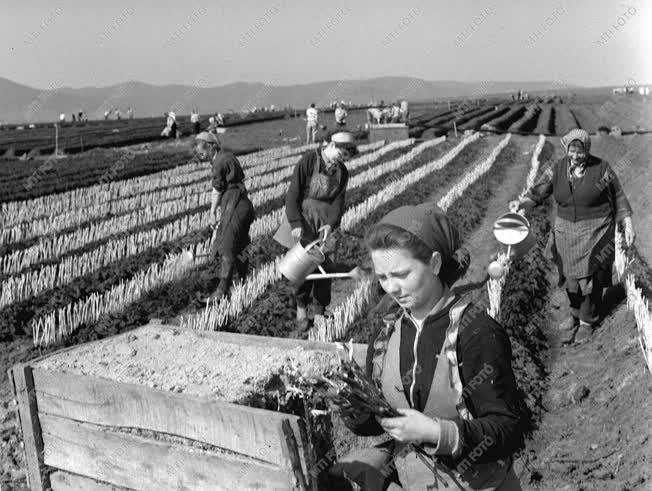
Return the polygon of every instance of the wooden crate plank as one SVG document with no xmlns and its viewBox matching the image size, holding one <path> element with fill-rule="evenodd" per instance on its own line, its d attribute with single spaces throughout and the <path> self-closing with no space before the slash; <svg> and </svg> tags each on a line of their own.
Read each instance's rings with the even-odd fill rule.
<svg viewBox="0 0 652 491">
<path fill-rule="evenodd" d="M 292 490 L 292 477 L 289 470 L 250 460 L 237 459 L 226 455 L 219 455 L 124 433 L 108 431 L 97 426 L 45 414 L 40 416 L 44 446 L 44 460 L 47 465 L 95 479 L 138 490 L 165 489 L 222 489 L 226 490 L 271 489 Z"/>
<path fill-rule="evenodd" d="M 233 404 L 204 397 L 175 393 L 133 384 L 121 383 L 102 378 L 50 371 L 36 368 L 34 374 L 40 412 L 99 425 L 133 427 L 176 435 L 203 442 L 282 466 L 287 465 L 286 456 L 281 453 L 282 446 L 279 431 L 283 420 L 290 419 L 297 434 L 295 438 L 299 439 L 297 416 Z"/>
<path fill-rule="evenodd" d="M 31 366 L 20 363 L 10 369 L 10 378 L 18 404 L 20 424 L 27 464 L 27 470 L 28 486 L 33 490 L 46 490 L 49 486 L 48 477 L 43 468 L 43 443 L 37 407 L 37 400 Z"/>
<path fill-rule="evenodd" d="M 131 491 L 131 488 L 128 488 L 117 486 L 111 484 L 64 471 L 58 471 L 50 474 L 51 490 L 53 491 Z"/>
<path fill-rule="evenodd" d="M 290 350 L 299 347 L 309 350 L 337 351 L 336 343 L 332 343 L 304 340 L 289 338 L 282 338 L 256 335 L 233 333 L 222 331 L 203 331 L 191 329 L 186 329 L 174 326 L 152 323 L 150 325 L 158 328 L 170 330 L 180 330 L 184 332 L 192 333 L 200 337 L 204 337 L 235 344 L 257 346 L 282 348 Z M 367 344 L 353 343 L 353 350 L 354 358 L 359 365 L 365 367 L 366 359 Z"/>
</svg>

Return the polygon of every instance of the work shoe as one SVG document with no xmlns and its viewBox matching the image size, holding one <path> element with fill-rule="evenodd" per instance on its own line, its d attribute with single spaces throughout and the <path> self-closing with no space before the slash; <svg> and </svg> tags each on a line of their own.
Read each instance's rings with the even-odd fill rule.
<svg viewBox="0 0 652 491">
<path fill-rule="evenodd" d="M 560 332 L 560 342 L 563 344 L 569 344 L 573 342 L 575 335 L 577 329 L 579 325 L 579 319 L 571 316 L 564 321 L 560 324 L 558 328 Z"/>
<path fill-rule="evenodd" d="M 574 339 L 575 344 L 580 344 L 587 341 L 591 339 L 594 331 L 594 325 L 587 323 L 581 320 L 579 326 L 575 335 L 575 341 Z"/>
</svg>

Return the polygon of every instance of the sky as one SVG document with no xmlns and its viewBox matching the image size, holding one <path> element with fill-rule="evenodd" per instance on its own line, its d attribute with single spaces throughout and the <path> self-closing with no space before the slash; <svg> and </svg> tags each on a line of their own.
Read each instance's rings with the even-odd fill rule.
<svg viewBox="0 0 652 491">
<path fill-rule="evenodd" d="M 428 0 L 335 0 L 328 2 L 297 0 L 171 0 L 31 0 L 27 1 L 5 0 L 0 5 L 0 76 L 36 88 L 103 86 L 134 80 L 160 85 L 173 84 L 217 86 L 239 81 L 286 85 L 332 80 L 349 80 L 387 76 L 412 76 L 428 80 L 491 81 L 533 81 L 548 80 L 587 86 L 652 83 L 652 0 L 565 0 L 554 2 L 535 0 L 454 1 Z"/>
</svg>

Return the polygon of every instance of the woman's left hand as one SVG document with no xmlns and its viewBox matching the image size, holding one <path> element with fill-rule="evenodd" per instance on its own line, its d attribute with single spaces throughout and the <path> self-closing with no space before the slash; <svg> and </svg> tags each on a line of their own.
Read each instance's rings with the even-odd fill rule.
<svg viewBox="0 0 652 491">
<path fill-rule="evenodd" d="M 437 443 L 439 439 L 440 426 L 438 421 L 427 416 L 421 412 L 413 409 L 397 409 L 401 416 L 390 418 L 377 418 L 378 422 L 389 435 L 399 442 L 414 442 L 419 443 L 424 442 Z"/>
</svg>

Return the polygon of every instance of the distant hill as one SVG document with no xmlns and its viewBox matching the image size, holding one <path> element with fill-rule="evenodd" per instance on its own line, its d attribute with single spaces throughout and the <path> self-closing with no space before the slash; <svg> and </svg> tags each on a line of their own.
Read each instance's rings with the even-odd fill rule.
<svg viewBox="0 0 652 491">
<path fill-rule="evenodd" d="M 505 82 L 473 83 L 453 81 L 429 81 L 408 77 L 386 77 L 362 80 L 330 81 L 299 85 L 281 86 L 239 82 L 217 87 L 196 87 L 180 85 L 157 86 L 135 81 L 131 81 L 108 87 L 60 88 L 53 90 L 31 88 L 0 77 L 0 121 L 6 123 L 54 121 L 62 111 L 70 119 L 70 113 L 82 110 L 87 113 L 90 119 L 101 119 L 106 110 L 117 108 L 124 113 L 129 106 L 133 107 L 137 117 L 158 116 L 173 108 L 178 114 L 188 114 L 195 105 L 203 113 L 239 111 L 273 104 L 277 107 L 288 105 L 302 108 L 314 101 L 318 106 L 327 105 L 334 100 L 352 101 L 356 103 L 369 103 L 372 99 L 389 101 L 402 98 L 414 101 L 466 96 L 481 97 L 487 95 L 513 92 L 519 89 L 531 92 L 552 89 L 573 89 L 573 86 L 560 87 L 552 82 Z"/>
</svg>

